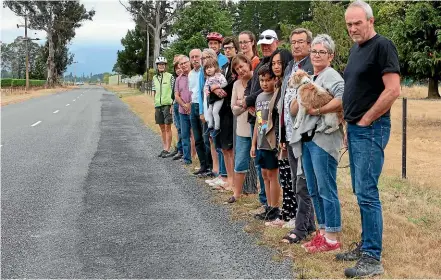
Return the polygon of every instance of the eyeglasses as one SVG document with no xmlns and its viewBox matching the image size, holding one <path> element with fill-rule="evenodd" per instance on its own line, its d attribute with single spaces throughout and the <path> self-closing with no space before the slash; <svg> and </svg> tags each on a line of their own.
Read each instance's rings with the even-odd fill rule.
<svg viewBox="0 0 441 280">
<path fill-rule="evenodd" d="M 259 38 L 260 40 L 265 39 L 269 40 L 273 39 L 277 39 L 276 38 L 270 35 L 264 35 L 266 36 L 260 35 Z"/>
<path fill-rule="evenodd" d="M 253 41 L 250 41 L 252 40 L 248 41 L 240 41 L 238 42 L 240 46 L 241 45 L 245 45 Z"/>
<path fill-rule="evenodd" d="M 306 41 L 304 40 L 299 40 L 295 41 L 297 40 L 292 40 L 291 43 L 291 45 L 299 44 L 300 45 L 304 44 Z"/>
<path fill-rule="evenodd" d="M 224 46 L 223 49 L 226 50 L 231 50 L 236 48 L 233 46 Z"/>
<path fill-rule="evenodd" d="M 190 62 L 188 61 L 186 61 L 178 64 L 181 66 L 182 66 Z"/>
<path fill-rule="evenodd" d="M 329 52 L 321 50 L 319 51 L 313 50 L 309 52 L 314 56 L 315 55 L 319 55 L 319 57 L 323 56 L 329 53 Z"/>
</svg>

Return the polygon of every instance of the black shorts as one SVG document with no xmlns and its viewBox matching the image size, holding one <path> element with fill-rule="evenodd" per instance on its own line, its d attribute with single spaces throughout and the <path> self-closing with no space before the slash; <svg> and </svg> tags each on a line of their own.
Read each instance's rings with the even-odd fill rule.
<svg viewBox="0 0 441 280">
<path fill-rule="evenodd" d="M 273 169 L 277 169 L 278 167 L 277 151 L 263 150 L 257 150 L 256 153 L 256 161 L 258 165 L 260 165 L 261 168 L 270 170 Z"/>
<path fill-rule="evenodd" d="M 163 105 L 165 106 L 156 107 L 155 110 L 155 120 L 156 124 L 161 125 L 167 124 L 168 125 L 173 123 L 173 118 L 171 113 L 170 112 L 171 105 Z"/>
</svg>

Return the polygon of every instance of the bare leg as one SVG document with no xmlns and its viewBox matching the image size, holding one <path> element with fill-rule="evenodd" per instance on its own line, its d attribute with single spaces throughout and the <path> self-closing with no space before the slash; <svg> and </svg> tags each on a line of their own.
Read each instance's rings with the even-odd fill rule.
<svg viewBox="0 0 441 280">
<path fill-rule="evenodd" d="M 167 150 L 168 151 L 166 148 L 166 130 L 165 125 L 158 125 L 160 126 L 161 134 L 162 142 L 163 146 L 163 150 Z"/>
<path fill-rule="evenodd" d="M 211 154 L 213 162 L 212 172 L 218 174 L 219 172 L 219 162 L 218 155 L 216 151 L 215 146 L 213 142 L 212 138 L 209 138 L 210 144 Z"/>
<path fill-rule="evenodd" d="M 279 184 L 278 177 L 278 169 L 267 170 L 268 174 L 269 172 L 270 180 L 270 190 L 271 196 L 270 194 L 271 200 L 271 206 L 274 207 L 279 207 L 280 203 L 279 204 L 280 196 L 280 192 L 281 188 Z"/>
<path fill-rule="evenodd" d="M 222 151 L 224 155 L 225 165 L 227 172 L 228 184 L 230 188 L 233 188 L 234 186 L 234 158 L 233 149 L 229 149 L 231 150 L 224 150 Z"/>
<path fill-rule="evenodd" d="M 172 142 L 172 136 L 171 125 L 169 124 L 167 125 L 165 125 L 166 135 L 166 151 L 170 151 L 171 144 Z"/>
<path fill-rule="evenodd" d="M 234 187 L 233 189 L 234 193 L 234 197 L 237 199 L 241 197 L 243 186 L 245 179 L 246 173 L 235 173 L 234 176 Z"/>
<path fill-rule="evenodd" d="M 271 180 L 270 179 L 269 170 L 265 169 L 262 168 L 262 176 L 264 181 L 266 197 L 267 197 L 267 202 L 268 206 L 273 207 L 275 207 L 270 203 L 272 203 L 271 196 L 270 188 L 270 184 Z"/>
</svg>

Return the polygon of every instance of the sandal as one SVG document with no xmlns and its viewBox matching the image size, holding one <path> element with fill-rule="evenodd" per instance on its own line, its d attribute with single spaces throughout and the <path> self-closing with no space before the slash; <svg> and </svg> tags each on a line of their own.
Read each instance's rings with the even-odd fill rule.
<svg viewBox="0 0 441 280">
<path fill-rule="evenodd" d="M 305 238 L 301 238 L 299 237 L 294 233 L 290 232 L 285 236 L 283 237 L 282 242 L 290 244 L 294 244 L 295 242 L 295 244 L 299 243 Z M 291 237 L 292 234 L 295 234 L 296 236 L 295 238 Z"/>
</svg>

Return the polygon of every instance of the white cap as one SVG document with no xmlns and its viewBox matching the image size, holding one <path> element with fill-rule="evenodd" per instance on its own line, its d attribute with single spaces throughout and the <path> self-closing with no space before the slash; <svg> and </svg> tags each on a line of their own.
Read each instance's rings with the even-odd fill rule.
<svg viewBox="0 0 441 280">
<path fill-rule="evenodd" d="M 259 37 L 259 42 L 258 40 L 257 45 L 264 44 L 272 44 L 274 40 L 278 40 L 278 38 L 276 32 L 273 30 L 264 30 Z"/>
</svg>

